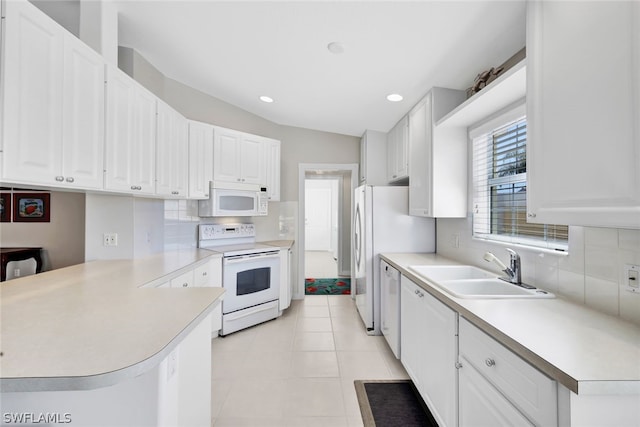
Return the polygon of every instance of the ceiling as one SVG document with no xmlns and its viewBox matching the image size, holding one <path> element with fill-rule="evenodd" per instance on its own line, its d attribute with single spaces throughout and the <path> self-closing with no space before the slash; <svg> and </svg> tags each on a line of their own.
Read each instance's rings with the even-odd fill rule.
<svg viewBox="0 0 640 427">
<path fill-rule="evenodd" d="M 478 73 L 503 62 L 525 45 L 525 0 L 474 1 L 257 1 L 121 0 L 116 2 L 119 12 L 119 44 L 136 50 L 166 76 L 279 124 L 350 135 L 359 136 L 367 129 L 387 131 L 433 86 L 461 89 L 469 87 Z M 326 47 L 330 42 L 340 42 L 345 50 L 340 54 L 331 53 Z M 404 95 L 404 101 L 392 103 L 385 99 L 390 92 Z M 276 100 L 270 105 L 259 100 L 263 94 Z"/>
</svg>

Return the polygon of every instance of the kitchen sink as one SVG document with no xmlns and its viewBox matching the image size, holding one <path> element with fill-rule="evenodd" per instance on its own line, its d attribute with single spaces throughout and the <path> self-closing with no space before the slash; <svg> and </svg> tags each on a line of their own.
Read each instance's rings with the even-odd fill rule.
<svg viewBox="0 0 640 427">
<path fill-rule="evenodd" d="M 471 266 L 461 265 L 459 266 L 412 266 L 408 268 L 446 292 L 457 298 L 478 299 L 536 298 L 556 298 L 553 294 L 538 288 L 529 289 L 507 282 L 498 278 L 493 273 Z"/>
</svg>

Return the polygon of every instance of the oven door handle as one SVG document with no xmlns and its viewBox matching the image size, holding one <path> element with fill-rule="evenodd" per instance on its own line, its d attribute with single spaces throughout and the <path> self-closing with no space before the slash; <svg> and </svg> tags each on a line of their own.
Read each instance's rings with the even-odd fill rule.
<svg viewBox="0 0 640 427">
<path fill-rule="evenodd" d="M 231 264 L 243 262 L 249 260 L 259 260 L 279 258 L 279 252 L 270 252 L 268 253 L 264 253 L 243 255 L 239 255 L 227 257 L 223 257 L 224 264 Z"/>
</svg>

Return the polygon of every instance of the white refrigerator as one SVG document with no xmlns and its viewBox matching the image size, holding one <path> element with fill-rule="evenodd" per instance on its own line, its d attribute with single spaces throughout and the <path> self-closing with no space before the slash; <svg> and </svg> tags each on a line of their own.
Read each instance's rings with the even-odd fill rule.
<svg viewBox="0 0 640 427">
<path fill-rule="evenodd" d="M 381 335 L 380 320 L 380 253 L 407 252 L 419 252 L 426 253 L 435 251 L 435 219 L 412 216 L 408 215 L 408 186 L 371 186 L 365 185 L 356 188 L 354 198 L 353 252 L 354 278 L 352 282 L 352 292 L 355 296 L 357 308 L 369 335 Z"/>
</svg>

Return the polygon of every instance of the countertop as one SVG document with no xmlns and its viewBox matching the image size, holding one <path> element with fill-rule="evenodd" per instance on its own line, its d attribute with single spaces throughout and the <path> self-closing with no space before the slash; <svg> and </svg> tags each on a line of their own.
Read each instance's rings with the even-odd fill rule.
<svg viewBox="0 0 640 427">
<path fill-rule="evenodd" d="M 542 372 L 577 394 L 640 394 L 640 327 L 614 316 L 608 315 L 564 299 L 560 295 L 553 299 L 462 299 L 451 296 L 406 268 L 411 265 L 443 265 L 460 263 L 435 254 L 413 254 L 385 253 L 380 256 L 425 290 Z"/>
<path fill-rule="evenodd" d="M 273 240 L 271 241 L 263 241 L 259 242 L 259 243 L 271 246 L 280 247 L 278 248 L 284 249 L 291 248 L 294 243 L 294 240 Z"/>
<path fill-rule="evenodd" d="M 209 251 L 195 249 L 164 253 L 140 259 L 94 261 L 1 283 L 0 288 L 0 339 L 0 391 L 82 390 L 106 386 L 140 374 L 155 366 L 174 349 L 191 330 L 206 318 L 225 292 L 220 287 L 168 288 L 144 288 L 140 286 L 211 256 L 220 256 Z"/>
</svg>

